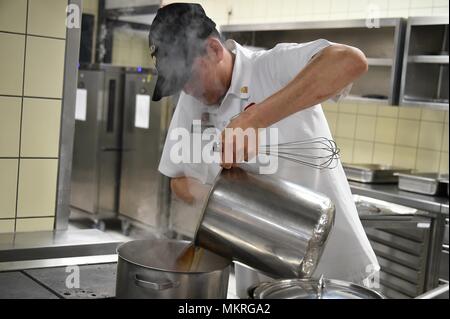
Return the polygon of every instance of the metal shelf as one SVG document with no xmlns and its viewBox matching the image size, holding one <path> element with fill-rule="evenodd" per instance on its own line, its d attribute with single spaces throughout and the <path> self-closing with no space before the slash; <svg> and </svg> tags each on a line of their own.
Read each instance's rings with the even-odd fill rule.
<svg viewBox="0 0 450 319">
<path fill-rule="evenodd" d="M 412 56 L 408 56 L 408 62 L 411 63 L 422 63 L 443 64 L 449 64 L 449 56 L 447 55 L 416 55 Z"/>
<path fill-rule="evenodd" d="M 428 101 L 414 100 L 403 98 L 401 102 L 402 106 L 413 106 L 411 107 L 424 106 L 430 108 L 432 108 L 438 110 L 448 110 L 449 108 L 449 103 L 430 102 Z"/>
<path fill-rule="evenodd" d="M 337 43 L 341 43 L 356 47 L 362 50 L 368 58 L 369 71 L 355 82 L 352 89 L 352 94 L 356 97 L 351 97 L 346 99 L 382 103 L 387 105 L 397 105 L 399 100 L 401 57 L 403 51 L 404 33 L 406 22 L 403 18 L 385 18 L 380 20 L 380 28 L 368 28 L 365 19 L 325 21 L 290 22 L 282 23 L 248 24 L 225 25 L 221 27 L 221 31 L 225 38 L 231 38 L 246 46 L 271 48 L 279 43 L 304 43 L 322 38 Z M 388 99 L 364 98 L 365 95 L 386 96 Z"/>
<path fill-rule="evenodd" d="M 388 99 L 382 99 L 370 98 L 359 96 L 354 95 L 350 95 L 346 97 L 345 96 L 345 100 L 359 102 L 366 102 L 382 104 L 389 105 L 389 103 Z"/>
<path fill-rule="evenodd" d="M 389 58 L 367 58 L 367 63 L 368 61 L 369 66 L 386 66 L 391 67 L 393 64 L 393 59 Z"/>
<path fill-rule="evenodd" d="M 423 106 L 438 109 L 448 110 L 449 105 L 448 100 L 448 66 L 449 62 L 448 47 L 448 25 L 449 21 L 448 17 L 416 17 L 409 19 L 406 30 L 405 45 L 403 57 L 403 63 L 400 92 L 400 104 L 407 106 Z"/>
<path fill-rule="evenodd" d="M 220 30 L 225 33 L 232 32 L 264 31 L 302 30 L 315 29 L 328 29 L 351 28 L 359 28 L 357 27 L 367 28 L 367 23 L 366 19 L 353 19 L 349 20 L 312 21 L 298 22 L 269 23 L 245 24 L 234 24 L 221 26 Z M 389 26 L 394 27 L 398 25 L 399 19 L 397 18 L 382 18 L 380 21 L 380 26 L 383 27 Z"/>
</svg>

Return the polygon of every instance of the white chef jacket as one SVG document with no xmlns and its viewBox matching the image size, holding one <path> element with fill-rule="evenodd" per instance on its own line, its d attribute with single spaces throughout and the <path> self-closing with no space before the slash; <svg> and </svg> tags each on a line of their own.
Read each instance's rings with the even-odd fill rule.
<svg viewBox="0 0 450 319">
<path fill-rule="evenodd" d="M 278 44 L 272 50 L 251 51 L 230 40 L 226 41 L 226 47 L 236 55 L 230 88 L 219 106 L 207 106 L 194 98 L 182 92 L 169 128 L 169 134 L 174 128 L 182 127 L 190 130 L 193 120 L 201 118 L 203 112 L 211 113 L 211 120 L 216 128 L 223 130 L 228 124 L 231 118 L 242 111 L 251 102 L 258 104 L 284 87 L 302 70 L 314 55 L 332 43 L 323 39 L 301 44 L 291 43 Z M 327 278 L 344 280 L 359 283 L 378 272 L 379 265 L 360 221 L 344 171 L 340 162 L 336 168 L 320 170 L 286 161 L 280 161 L 276 176 L 282 178 L 327 195 L 334 202 L 336 209 L 335 223 L 322 256 L 314 274 L 316 276 L 322 274 Z M 322 137 L 332 138 L 322 107 L 318 104 L 293 114 L 271 126 L 278 128 L 278 143 Z M 210 164 L 206 166 L 210 173 L 205 173 L 205 165 L 197 164 L 174 164 L 170 159 L 169 152 L 175 142 L 167 137 L 159 167 L 160 172 L 168 177 L 191 176 L 205 182 L 205 174 L 214 176 L 219 170 L 218 165 Z M 240 88 L 247 87 L 247 92 Z"/>
</svg>

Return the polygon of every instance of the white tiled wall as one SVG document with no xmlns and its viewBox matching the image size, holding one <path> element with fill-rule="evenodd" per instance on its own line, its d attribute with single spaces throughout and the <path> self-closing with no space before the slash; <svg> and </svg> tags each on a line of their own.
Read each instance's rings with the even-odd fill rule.
<svg viewBox="0 0 450 319">
<path fill-rule="evenodd" d="M 0 33 L 0 41 L 1 45 L 0 56 L 0 94 L 9 95 L 21 95 L 23 86 L 24 55 L 25 41 L 25 36 L 16 34 L 4 33 Z"/>
<path fill-rule="evenodd" d="M 115 29 L 113 36 L 113 47 L 112 62 L 114 65 L 129 66 L 135 66 L 148 67 L 152 65 L 152 61 L 148 43 L 148 32 L 142 31 L 131 30 L 125 27 L 120 29 Z"/>
<path fill-rule="evenodd" d="M 342 161 L 350 163 L 372 163 L 394 165 L 418 170 L 424 172 L 435 172 L 448 173 L 448 148 L 449 130 L 448 121 L 449 111 L 434 110 L 424 107 L 397 107 L 385 106 L 374 103 L 342 101 L 339 104 L 328 102 L 322 104 L 331 130 L 341 150 Z"/>
<path fill-rule="evenodd" d="M 2 177 L 0 180 L 0 219 L 13 218 L 15 217 L 16 201 L 17 177 L 18 160 L 16 159 L 0 159 L 0 176 Z"/>
<path fill-rule="evenodd" d="M 27 41 L 26 64 L 24 84 L 24 96 L 34 96 L 56 98 L 62 98 L 62 93 L 64 70 L 64 63 L 65 41 L 60 39 L 55 39 L 31 36 L 27 36 Z"/>
<path fill-rule="evenodd" d="M 60 129 L 66 31 L 65 23 L 67 0 L 0 0 L 0 232 L 47 230 L 53 229 L 55 212 Z"/>
<path fill-rule="evenodd" d="M 55 212 L 56 191 L 57 169 L 57 159 L 21 159 L 20 163 L 17 214 L 17 217 L 29 217 L 50 216 L 54 216 Z"/>
<path fill-rule="evenodd" d="M 275 22 L 298 21 L 325 20 L 345 19 L 364 18 L 368 16 L 369 12 L 378 12 L 380 17 L 437 16 L 448 15 L 449 1 L 441 0 L 316 0 L 312 1 L 308 0 L 196 0 L 183 2 L 196 2 L 202 4 L 208 15 L 220 25 L 229 24 Z M 179 2 L 177 1 L 165 0 L 164 3 Z M 232 14 L 228 15 L 229 10 Z"/>
<path fill-rule="evenodd" d="M 9 0 L 0 0 L 0 30 L 11 32 L 25 33 L 26 23 L 27 0 L 17 0 L 13 1 Z"/>
<path fill-rule="evenodd" d="M 24 98 L 23 103 L 22 125 L 21 144 L 21 157 L 44 157 L 53 158 L 58 157 L 59 147 L 60 118 L 61 116 L 61 100 L 51 100 L 40 98 Z"/>
<path fill-rule="evenodd" d="M 17 157 L 19 153 L 19 143 L 20 127 L 21 105 L 21 98 L 17 97 L 0 96 L 0 157 Z"/>
<path fill-rule="evenodd" d="M 49 229 L 53 228 L 54 220 L 54 218 L 18 218 L 16 224 L 16 231 L 19 232 L 41 231 L 45 231 Z"/>
<path fill-rule="evenodd" d="M 63 0 L 29 0 L 28 15 L 28 19 L 27 34 L 40 35 L 50 37 L 65 38 L 66 32 L 65 21 L 66 15 L 61 13 L 66 11 L 67 1 Z"/>
</svg>

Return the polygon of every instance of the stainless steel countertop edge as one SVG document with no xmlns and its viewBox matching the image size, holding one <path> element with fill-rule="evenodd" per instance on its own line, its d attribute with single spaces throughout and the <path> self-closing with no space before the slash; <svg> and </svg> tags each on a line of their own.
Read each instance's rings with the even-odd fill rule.
<svg viewBox="0 0 450 319">
<path fill-rule="evenodd" d="M 414 208 L 431 213 L 439 213 L 448 214 L 448 210 L 449 202 L 448 198 L 423 195 L 399 190 L 395 184 L 388 184 L 384 185 L 380 184 L 366 184 L 354 182 L 349 182 L 353 194 L 356 194 L 370 197 Z"/>
</svg>

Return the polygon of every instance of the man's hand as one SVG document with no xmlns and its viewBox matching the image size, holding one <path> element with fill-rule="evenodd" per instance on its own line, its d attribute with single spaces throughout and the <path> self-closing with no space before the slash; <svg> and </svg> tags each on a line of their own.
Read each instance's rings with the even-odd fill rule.
<svg viewBox="0 0 450 319">
<path fill-rule="evenodd" d="M 188 204 L 192 204 L 196 202 L 205 198 L 209 190 L 208 186 L 203 184 L 197 180 L 190 177 L 182 177 L 172 178 L 170 182 L 171 189 L 174 194 L 179 198 Z"/>
<path fill-rule="evenodd" d="M 221 166 L 226 169 L 229 169 L 244 161 L 248 161 L 257 156 L 259 140 L 258 129 L 263 127 L 260 125 L 259 114 L 256 112 L 257 108 L 255 104 L 251 105 L 237 117 L 230 122 L 230 123 L 221 134 L 221 143 L 222 147 L 221 152 Z"/>
</svg>

